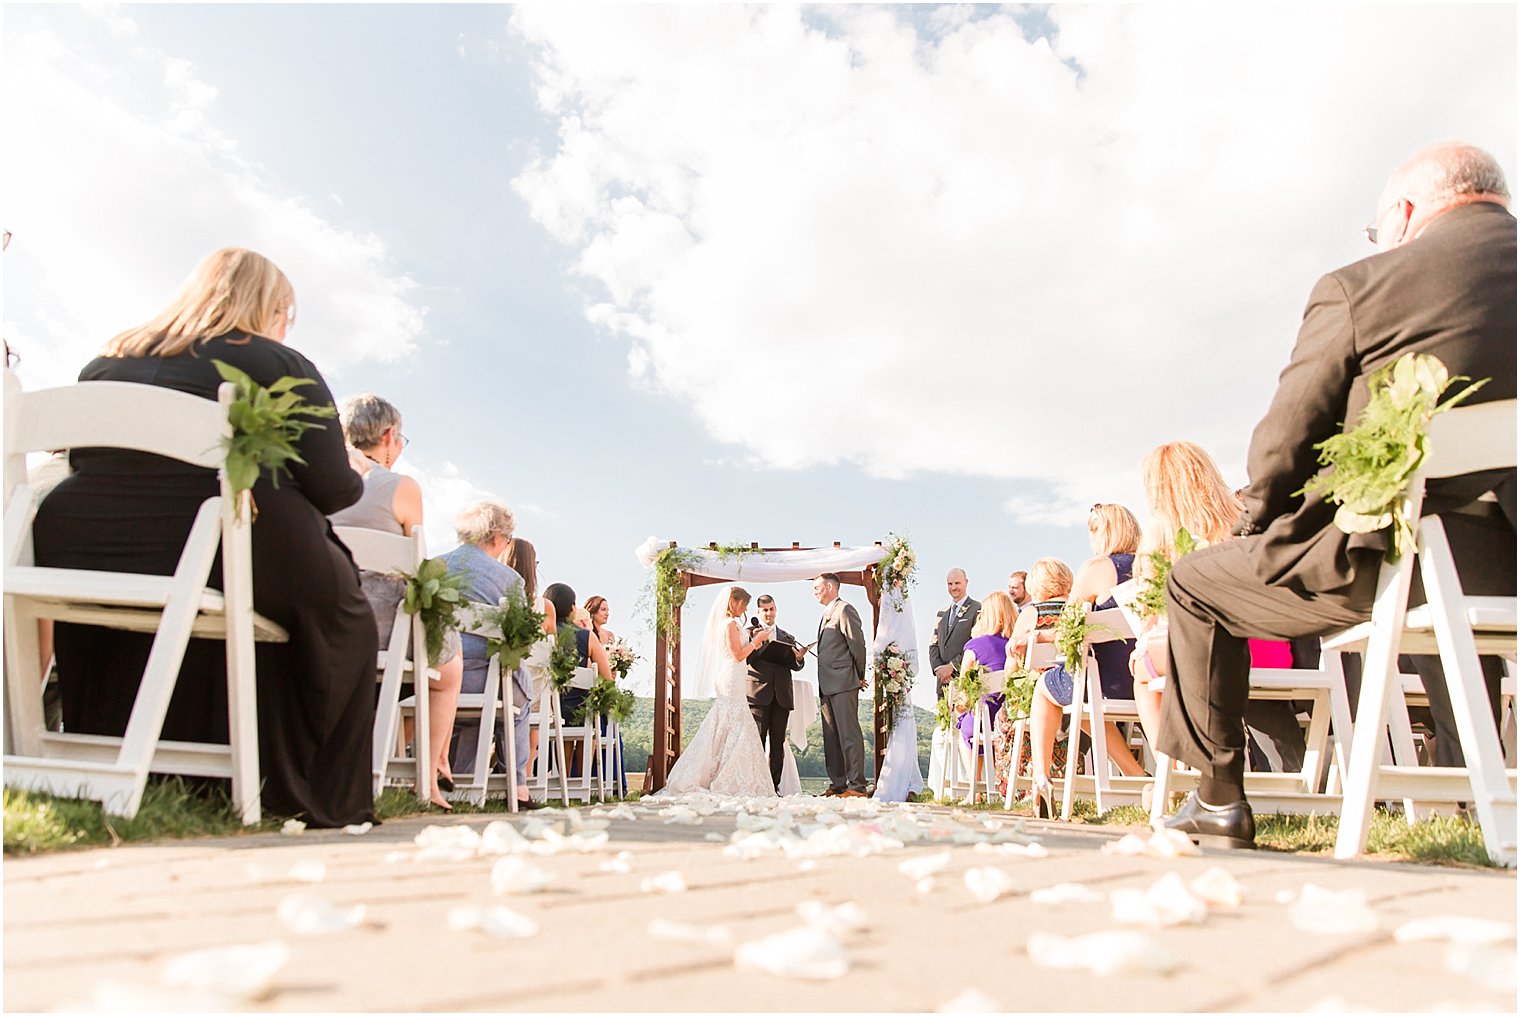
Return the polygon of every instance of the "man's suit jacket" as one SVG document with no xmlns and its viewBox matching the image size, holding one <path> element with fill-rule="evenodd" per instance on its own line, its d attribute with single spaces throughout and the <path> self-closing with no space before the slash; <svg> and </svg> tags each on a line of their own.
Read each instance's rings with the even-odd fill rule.
<svg viewBox="0 0 1520 1016">
<path fill-rule="evenodd" d="M 1350 587 L 1358 564 L 1374 566 L 1387 547 L 1388 531 L 1348 536 L 1333 525 L 1334 507 L 1317 495 L 1293 496 L 1319 468 L 1314 444 L 1340 432 L 1343 420 L 1353 424 L 1368 400 L 1367 376 L 1411 351 L 1437 355 L 1452 376 L 1493 379 L 1466 404 L 1516 398 L 1516 219 L 1496 203 L 1475 203 L 1452 209 L 1431 222 L 1417 239 L 1324 276 L 1313 289 L 1297 341 L 1266 416 L 1254 431 L 1248 455 L 1249 482 L 1240 532 L 1263 534 L 1249 549 L 1258 576 L 1265 582 L 1308 594 L 1337 592 Z M 1515 520 L 1515 473 L 1511 470 L 1432 482 L 1428 488 L 1426 513 L 1444 513 L 1470 504 L 1487 491 L 1496 490 L 1511 531 Z"/>
<path fill-rule="evenodd" d="M 783 709 L 792 710 L 794 702 L 791 674 L 803 668 L 803 661 L 799 660 L 791 647 L 795 642 L 794 637 L 778 627 L 773 632 L 772 640 L 747 658 L 747 696 L 751 704 L 759 706 L 774 703 Z"/>
<path fill-rule="evenodd" d="M 821 697 L 859 689 L 861 680 L 865 674 L 866 654 L 864 635 L 860 617 L 854 607 L 841 599 L 835 600 L 826 608 L 819 627 L 817 648 L 818 668 L 818 690 Z"/>
<path fill-rule="evenodd" d="M 930 658 L 931 672 L 941 666 L 948 664 L 958 669 L 968 641 L 979 614 L 980 602 L 969 597 L 952 616 L 950 604 L 936 615 L 934 637 L 930 646 Z"/>
</svg>

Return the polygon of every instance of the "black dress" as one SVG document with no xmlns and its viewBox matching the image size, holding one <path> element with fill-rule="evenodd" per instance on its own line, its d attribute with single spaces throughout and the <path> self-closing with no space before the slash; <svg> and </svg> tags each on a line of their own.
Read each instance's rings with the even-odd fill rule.
<svg viewBox="0 0 1520 1016">
<path fill-rule="evenodd" d="M 289 631 L 289 643 L 256 645 L 259 742 L 263 807 L 273 814 L 300 817 L 313 826 L 335 826 L 372 820 L 371 756 L 377 640 L 373 616 L 351 556 L 332 532 L 325 516 L 358 500 L 363 480 L 349 467 L 339 422 L 331 418 L 302 437 L 298 448 L 304 460 L 275 488 L 266 472 L 252 490 L 258 513 L 251 530 L 254 608 Z M 127 450 L 88 448 L 69 453 L 74 474 L 55 488 L 40 505 L 34 528 L 36 561 L 43 566 L 172 575 L 199 505 L 219 489 L 214 472 L 166 458 Z M 152 640 L 147 635 L 72 624 L 58 624 L 55 639 L 65 731 L 120 736 L 125 730 Z M 221 380 L 212 362 L 223 359 L 266 387 L 284 375 L 313 378 L 317 383 L 298 389 L 313 404 L 332 404 L 331 394 L 312 363 L 293 349 L 261 337 L 230 333 L 173 357 L 96 358 L 81 371 L 79 381 L 112 380 L 156 385 L 214 399 Z M 164 740 L 228 741 L 224 642 L 193 638 L 189 645 L 163 729 Z M 220 557 L 209 581 L 221 587 Z"/>
</svg>

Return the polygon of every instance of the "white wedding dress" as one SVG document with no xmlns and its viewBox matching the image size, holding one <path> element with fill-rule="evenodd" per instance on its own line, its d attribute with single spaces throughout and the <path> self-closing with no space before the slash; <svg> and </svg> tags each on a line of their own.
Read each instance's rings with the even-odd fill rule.
<svg viewBox="0 0 1520 1016">
<path fill-rule="evenodd" d="M 714 609 L 702 655 L 703 661 L 696 684 L 700 687 L 710 680 L 716 693 L 712 708 L 670 771 L 661 794 L 674 795 L 698 791 L 735 796 L 777 796 L 770 774 L 769 762 L 746 696 L 746 665 L 731 654 L 728 633 L 740 620 L 726 615 L 727 597 L 723 595 Z"/>
</svg>

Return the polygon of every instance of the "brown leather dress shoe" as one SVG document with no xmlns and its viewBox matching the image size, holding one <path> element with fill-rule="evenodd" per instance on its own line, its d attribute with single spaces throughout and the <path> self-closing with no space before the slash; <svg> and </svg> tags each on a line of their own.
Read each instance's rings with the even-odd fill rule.
<svg viewBox="0 0 1520 1016">
<path fill-rule="evenodd" d="M 835 796 L 851 798 L 865 798 L 869 796 L 862 791 L 854 789 L 847 789 L 840 792 Z"/>
</svg>

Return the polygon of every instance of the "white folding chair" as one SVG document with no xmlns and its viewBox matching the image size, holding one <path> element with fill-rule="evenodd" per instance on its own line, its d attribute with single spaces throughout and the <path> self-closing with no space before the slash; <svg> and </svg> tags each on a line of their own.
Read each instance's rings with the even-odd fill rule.
<svg viewBox="0 0 1520 1016">
<path fill-rule="evenodd" d="M 956 796 L 964 792 L 966 804 L 974 803 L 978 794 L 984 794 L 987 801 L 993 799 L 995 780 L 993 740 L 994 734 L 990 712 L 980 696 L 973 708 L 973 730 L 969 746 L 962 738 L 958 729 L 952 727 L 946 744 L 947 758 L 944 796 Z M 1000 681 L 1004 675 L 1000 671 L 989 673 L 989 679 Z"/>
<path fill-rule="evenodd" d="M 569 793 L 563 719 L 560 713 L 558 690 L 550 683 L 546 683 L 536 702 L 532 703 L 533 712 L 530 718 L 530 727 L 539 731 L 537 754 L 529 773 L 529 788 L 538 793 L 541 800 L 548 800 L 551 777 L 557 785 L 562 806 L 569 807 Z"/>
<path fill-rule="evenodd" d="M 587 716 L 577 725 L 572 717 L 561 717 L 560 733 L 566 757 L 579 748 L 580 771 L 578 776 L 567 769 L 562 770 L 569 795 L 572 799 L 590 801 L 602 795 L 602 777 L 599 762 L 601 738 L 596 716 Z M 598 678 L 595 666 L 577 667 L 568 687 L 589 689 Z"/>
<path fill-rule="evenodd" d="M 608 797 L 621 798 L 625 773 L 620 724 L 609 715 L 600 718 L 599 723 L 605 725 L 599 739 L 600 749 L 598 760 L 601 796 L 605 801 Z"/>
<path fill-rule="evenodd" d="M 1027 714 L 1014 720 L 1012 726 L 1012 740 L 1009 752 L 1009 771 L 1005 788 L 1004 807 L 1011 809 L 1023 783 L 1028 782 L 1032 788 L 1032 777 L 1027 779 L 1018 772 L 1019 759 L 1024 747 L 1030 736 L 1030 718 Z M 1023 667 L 1038 674 L 1057 663 L 1057 655 L 1053 644 L 1030 639 L 1026 649 Z"/>
<path fill-rule="evenodd" d="M 18 483 L 7 507 L 4 524 L 5 699 L 8 717 L 4 778 L 6 786 L 99 800 L 107 812 L 130 818 L 138 811 L 149 772 L 231 778 L 233 805 L 246 824 L 260 819 L 254 641 L 286 642 L 286 631 L 253 611 L 249 499 L 245 493 L 238 516 L 226 477 L 223 438 L 231 434 L 226 412 L 234 389 L 222 384 L 217 402 L 153 385 L 117 382 L 91 382 L 29 393 L 9 390 L 6 397 L 4 437 L 8 476 L 28 452 L 67 448 L 106 447 L 148 452 L 218 471 L 219 493 L 202 502 L 172 576 L 39 567 L 34 564 L 32 526 L 39 503 L 28 485 Z M 37 620 L 45 619 L 155 634 L 129 721 L 122 737 L 47 732 L 44 728 Z M 192 636 L 226 641 L 230 744 L 162 741 L 160 737 L 185 651 Z M 223 591 L 206 585 L 220 549 Z"/>
<path fill-rule="evenodd" d="M 1073 701 L 1066 709 L 1069 720 L 1067 770 L 1062 789 L 1062 819 L 1069 821 L 1079 785 L 1084 797 L 1092 796 L 1100 814 L 1125 801 L 1139 801 L 1144 787 L 1152 778 L 1111 775 L 1104 725 L 1109 722 L 1139 724 L 1139 715 L 1132 700 L 1108 700 L 1103 696 L 1098 663 L 1092 647 L 1103 643 L 1134 638 L 1126 613 L 1116 608 L 1088 612 L 1088 623 L 1098 626 L 1083 644 L 1083 674 L 1073 676 Z M 1082 719 L 1088 721 L 1093 771 L 1091 775 L 1078 775 L 1077 770 Z"/>
<path fill-rule="evenodd" d="M 413 758 L 407 759 L 401 742 L 401 688 L 405 673 L 415 670 L 413 657 L 421 655 L 418 648 L 426 645 L 421 616 L 408 614 L 398 605 L 390 635 L 377 655 L 377 675 L 380 685 L 373 736 L 372 765 L 374 793 L 377 797 L 390 779 L 406 779 L 406 769 L 414 769 L 413 782 L 419 800 L 428 801 L 431 781 L 428 696 L 420 693 L 413 702 Z M 404 572 L 415 574 L 426 556 L 422 532 L 418 526 L 410 536 L 356 527 L 334 526 L 334 533 L 349 549 L 359 569 L 386 574 Z M 438 671 L 424 667 L 429 680 L 439 680 Z"/>
<path fill-rule="evenodd" d="M 1514 656 L 1516 648 L 1516 600 L 1514 596 L 1466 596 L 1462 589 L 1444 526 L 1439 516 L 1422 517 L 1426 480 L 1516 467 L 1515 400 L 1454 409 L 1435 418 L 1428 431 L 1426 455 L 1406 493 L 1401 510 L 1417 533 L 1417 546 L 1394 563 L 1381 565 L 1371 620 L 1325 639 L 1325 646 L 1342 650 L 1365 646 L 1366 658 L 1336 848 L 1336 857 L 1353 858 L 1365 849 L 1373 804 L 1379 797 L 1474 803 L 1488 853 L 1495 862 L 1513 867 L 1516 860 L 1516 770 L 1507 769 L 1479 662 L 1479 653 Z M 1384 766 L 1379 757 L 1400 652 L 1440 654 L 1466 767 Z M 1408 601 L 1415 564 L 1419 566 L 1428 603 L 1410 610 Z"/>
<path fill-rule="evenodd" d="M 498 712 L 502 710 L 503 684 L 510 686 L 511 677 L 502 675 L 499 657 L 492 656 L 488 664 L 485 686 L 481 693 L 460 693 L 456 709 L 456 720 L 474 719 L 479 727 L 472 772 L 466 773 L 454 772 L 455 791 L 445 795 L 451 800 L 464 800 L 482 806 L 491 792 L 504 790 L 510 812 L 517 812 L 518 806 L 514 785 L 518 746 L 515 740 L 515 724 L 511 721 L 516 706 L 508 706 L 505 711 L 504 744 L 495 745 L 507 771 L 504 775 L 492 775 L 490 761 Z M 460 633 L 490 638 L 501 633 L 484 618 L 485 605 L 468 604 L 461 613 Z M 403 712 L 414 705 L 414 698 L 402 702 Z M 507 701 L 511 703 L 512 695 L 508 686 Z"/>
</svg>

